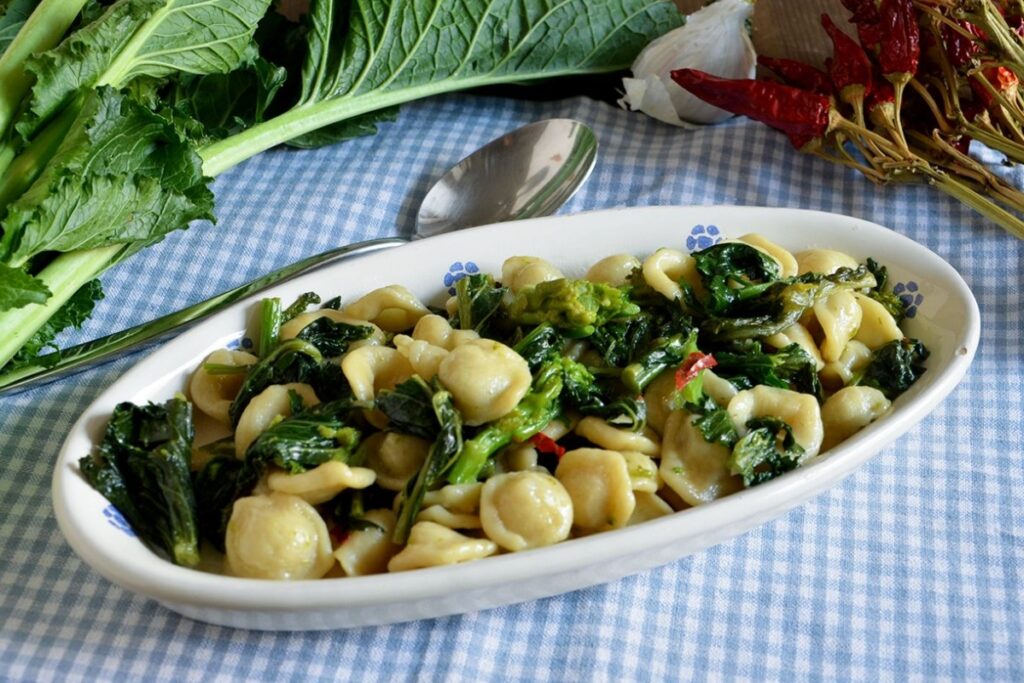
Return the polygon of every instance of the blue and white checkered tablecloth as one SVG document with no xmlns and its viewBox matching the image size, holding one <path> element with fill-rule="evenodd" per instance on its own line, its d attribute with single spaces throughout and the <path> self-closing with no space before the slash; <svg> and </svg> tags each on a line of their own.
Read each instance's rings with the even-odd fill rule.
<svg viewBox="0 0 1024 683">
<path fill-rule="evenodd" d="M 627 680 L 1024 680 L 1024 380 L 1021 270 L 1024 244 L 933 190 L 923 187 L 877 188 L 853 173 L 792 151 L 782 137 L 746 120 L 684 133 L 584 98 L 541 103 L 453 95 L 409 106 L 376 136 L 317 151 L 271 151 L 218 179 L 219 225 L 194 225 L 104 276 L 107 298 L 82 334 L 93 337 L 174 310 L 300 258 L 345 242 L 411 231 L 419 200 L 441 171 L 486 140 L 523 123 L 557 115 L 579 118 L 593 126 L 601 142 L 600 161 L 590 180 L 564 212 L 628 205 L 726 203 L 812 208 L 849 214 L 894 227 L 938 252 L 963 274 L 980 303 L 984 323 L 979 353 L 963 384 L 925 421 L 843 483 L 778 520 L 695 556 L 618 582 L 519 606 L 434 620 L 341 632 L 251 633 L 191 621 L 108 583 L 83 564 L 65 544 L 54 521 L 49 494 L 51 470 L 62 439 L 79 413 L 139 355 L 0 402 L 0 679 L 29 681 L 424 680 L 622 681 Z"/>
</svg>

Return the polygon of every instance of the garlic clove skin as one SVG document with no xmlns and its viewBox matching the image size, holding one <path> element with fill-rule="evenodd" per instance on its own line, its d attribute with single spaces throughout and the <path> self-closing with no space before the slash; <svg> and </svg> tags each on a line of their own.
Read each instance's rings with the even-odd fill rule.
<svg viewBox="0 0 1024 683">
<path fill-rule="evenodd" d="M 633 78 L 623 78 L 625 96 L 618 102 L 623 108 L 641 111 L 668 124 L 686 128 L 719 122 L 732 117 L 731 113 L 710 105 L 691 94 L 670 79 L 670 71 L 683 68 L 696 68 L 723 78 L 754 78 L 756 69 L 756 53 L 747 30 L 747 23 L 752 16 L 754 7 L 752 0 L 719 0 L 687 16 L 686 24 L 651 42 L 638 56 L 632 66 Z"/>
</svg>

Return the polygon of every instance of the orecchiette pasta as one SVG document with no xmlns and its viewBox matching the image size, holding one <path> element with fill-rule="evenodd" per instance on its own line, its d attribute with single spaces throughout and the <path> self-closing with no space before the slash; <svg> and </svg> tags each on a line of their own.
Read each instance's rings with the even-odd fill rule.
<svg viewBox="0 0 1024 683">
<path fill-rule="evenodd" d="M 831 362 L 838 359 L 846 345 L 857 333 L 861 325 L 862 314 L 861 308 L 853 294 L 847 291 L 841 291 L 832 295 L 823 301 L 816 303 L 813 308 L 815 316 L 822 329 L 824 336 L 824 340 L 821 346 L 821 356 L 825 362 Z"/>
<path fill-rule="evenodd" d="M 619 254 L 606 257 L 591 266 L 584 278 L 594 282 L 599 282 L 617 286 L 626 284 L 629 277 L 641 264 L 635 256 L 627 254 Z"/>
<path fill-rule="evenodd" d="M 859 293 L 853 293 L 862 313 L 861 323 L 854 338 L 867 346 L 870 350 L 875 350 L 887 343 L 901 339 L 905 337 L 895 320 L 882 304 L 870 298 Z"/>
<path fill-rule="evenodd" d="M 430 312 L 408 289 L 400 285 L 390 285 L 369 292 L 353 303 L 342 309 L 343 315 L 351 319 L 368 320 L 387 332 L 400 332 L 412 329 L 418 320 Z"/>
<path fill-rule="evenodd" d="M 582 418 L 575 428 L 575 432 L 592 443 L 604 449 L 618 451 L 634 451 L 645 454 L 657 454 L 660 450 L 660 444 L 657 436 L 651 429 L 645 429 L 640 432 L 635 432 L 627 428 L 620 428 L 614 427 L 600 418 L 590 416 Z"/>
<path fill-rule="evenodd" d="M 759 385 L 751 389 L 739 392 L 730 403 L 727 410 L 738 433 L 742 436 L 747 432 L 746 424 L 749 420 L 759 417 L 775 417 L 783 419 L 792 429 L 793 437 L 805 451 L 804 458 L 811 458 L 819 452 L 823 437 L 823 428 L 820 409 L 816 398 L 811 395 L 773 387 Z"/>
<path fill-rule="evenodd" d="M 328 501 L 346 489 L 364 489 L 374 483 L 376 476 L 373 470 L 363 467 L 350 467 L 346 464 L 338 461 L 330 461 L 302 473 L 292 474 L 281 471 L 271 472 L 267 478 L 267 485 L 273 491 L 295 495 L 314 506 Z"/>
<path fill-rule="evenodd" d="M 283 385 L 272 385 L 253 398 L 244 409 L 235 430 L 235 447 L 237 457 L 242 458 L 251 443 L 276 420 L 292 414 L 290 394 L 294 392 L 301 398 L 305 406 L 317 405 L 319 401 L 312 387 L 303 383 L 290 383 Z"/>
<path fill-rule="evenodd" d="M 247 352 L 223 349 L 212 352 L 207 356 L 193 374 L 189 386 L 189 391 L 192 401 L 199 410 L 225 425 L 230 425 L 229 409 L 246 376 L 241 373 L 211 373 L 204 367 L 208 364 L 222 365 L 231 367 L 250 366 L 256 363 L 258 359 Z"/>
<path fill-rule="evenodd" d="M 672 249 L 663 248 L 656 251 L 644 260 L 642 266 L 642 274 L 645 282 L 653 289 L 670 300 L 675 300 L 681 297 L 682 289 L 679 285 L 680 280 L 684 280 L 697 291 L 703 291 L 694 259 L 680 251 Z"/>
<path fill-rule="evenodd" d="M 728 466 L 730 451 L 720 444 L 707 442 L 692 422 L 697 418 L 684 411 L 675 411 L 670 416 L 666 424 L 659 471 L 662 481 L 689 505 L 699 505 L 741 489 L 742 481 L 731 473 Z"/>
<path fill-rule="evenodd" d="M 635 498 L 625 458 L 619 452 L 590 448 L 581 448 L 564 453 L 554 474 L 568 492 L 572 501 L 574 526 L 582 532 L 593 532 L 622 527 L 628 522 L 635 506 Z"/>
<path fill-rule="evenodd" d="M 300 497 L 283 493 L 241 498 L 235 502 L 225 535 L 226 565 L 230 573 L 242 577 L 286 580 L 313 579 L 323 577 L 334 563 L 329 533 L 323 520 L 315 509 Z"/>
<path fill-rule="evenodd" d="M 451 393 L 456 406 L 462 414 L 467 425 L 478 425 L 499 418 L 513 409 L 529 389 L 532 379 L 529 367 L 525 360 L 509 347 L 494 340 L 481 339 L 469 341 L 455 348 L 441 363 L 438 376 L 442 383 Z"/>
<path fill-rule="evenodd" d="M 493 555 L 498 550 L 496 545 L 492 540 L 473 538 L 459 533 L 447 527 L 429 521 L 418 522 L 413 526 L 406 546 L 388 562 L 388 570 L 393 572 L 465 562 Z"/>
<path fill-rule="evenodd" d="M 827 249 L 812 249 L 799 252 L 795 256 L 798 267 L 798 274 L 802 275 L 811 272 L 818 273 L 831 274 L 843 267 L 853 269 L 858 267 L 857 261 L 844 253 Z"/>
<path fill-rule="evenodd" d="M 350 532 L 333 553 L 346 576 L 362 576 L 386 572 L 389 560 L 399 551 L 400 546 L 391 540 L 396 521 L 394 513 L 386 509 L 375 509 L 365 513 L 363 519 L 371 524 Z"/>
<path fill-rule="evenodd" d="M 546 472 L 524 471 L 498 475 L 488 479 L 483 486 L 480 504 L 480 519 L 486 536 L 506 550 L 517 551 L 554 544 L 568 538 L 574 519 L 572 499 L 560 481 Z"/>
<path fill-rule="evenodd" d="M 543 259 L 530 256 L 515 256 L 506 259 L 502 266 L 501 282 L 513 292 L 517 292 L 523 288 L 536 285 L 542 282 L 561 279 L 565 276 L 555 266 Z"/>
<path fill-rule="evenodd" d="M 861 386 L 850 386 L 841 389 L 827 399 L 821 410 L 824 433 L 822 450 L 826 451 L 849 437 L 886 413 L 891 408 L 891 403 L 882 392 L 874 388 Z"/>
<path fill-rule="evenodd" d="M 758 249 L 769 256 L 774 259 L 779 266 L 781 277 L 786 278 L 795 276 L 798 272 L 798 264 L 796 258 L 787 250 L 757 233 L 751 233 L 740 237 L 738 241 L 743 242 Z"/>
<path fill-rule="evenodd" d="M 285 579 L 349 577 L 445 565 L 534 548 L 644 522 L 708 502 L 781 475 L 832 448 L 889 411 L 905 377 L 918 377 L 928 354 L 917 340 L 904 340 L 893 292 L 874 284 L 856 260 L 841 252 L 816 248 L 794 253 L 758 234 L 749 234 L 691 255 L 667 247 L 642 258 L 619 253 L 592 263 L 583 281 L 569 278 L 541 257 L 517 256 L 504 261 L 500 278 L 474 270 L 436 315 L 400 284 L 374 289 L 340 311 L 327 308 L 276 321 L 281 341 L 301 335 L 305 341 L 260 350 L 260 357 L 226 349 L 209 355 L 191 377 L 189 391 L 197 408 L 227 426 L 237 419 L 232 437 L 193 445 L 191 483 L 204 515 L 214 504 L 216 522 L 229 514 L 224 542 L 226 571 L 238 576 Z M 352 343 L 350 325 L 369 326 L 369 337 Z M 248 402 L 239 416 L 231 407 L 239 393 Z M 899 387 L 884 376 L 890 366 L 898 366 Z M 447 294 L 437 291 L 422 299 L 439 305 Z M 266 306 L 261 321 L 282 308 Z M 251 338 L 272 339 L 265 329 Z M 829 275 L 849 268 L 848 278 Z"/>
<path fill-rule="evenodd" d="M 417 473 L 425 460 L 430 446 L 429 442 L 417 436 L 395 432 L 381 432 L 370 437 L 365 444 L 366 458 L 366 466 L 376 473 L 376 483 L 382 488 L 392 491 L 400 491 L 404 489 L 409 479 Z"/>
</svg>

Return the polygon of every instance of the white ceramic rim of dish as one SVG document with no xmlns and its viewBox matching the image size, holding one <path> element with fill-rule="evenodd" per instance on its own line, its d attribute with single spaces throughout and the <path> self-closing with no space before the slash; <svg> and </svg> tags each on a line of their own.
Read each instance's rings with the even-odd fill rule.
<svg viewBox="0 0 1024 683">
<path fill-rule="evenodd" d="M 705 206 L 625 207 L 576 215 L 647 210 L 755 210 L 763 212 L 785 211 L 820 215 L 825 221 L 842 218 L 872 229 L 885 230 L 901 249 L 932 264 L 940 262 L 968 314 L 955 344 L 961 351 L 911 404 L 900 408 L 901 419 L 876 422 L 833 450 L 828 455 L 775 480 L 695 508 L 646 522 L 640 527 L 628 527 L 534 550 L 486 558 L 486 572 L 478 561 L 399 573 L 329 580 L 277 582 L 267 591 L 268 581 L 217 575 L 180 567 L 153 554 L 146 566 L 126 566 L 97 542 L 86 521 L 74 516 L 66 491 L 67 464 L 82 454 L 69 452 L 73 435 L 85 432 L 86 414 L 75 423 L 60 453 L 53 477 L 53 502 L 59 527 L 75 552 L 107 579 L 128 589 L 161 601 L 240 611 L 273 610 L 325 610 L 399 603 L 436 597 L 450 593 L 454 585 L 465 591 L 535 578 L 538 574 L 551 575 L 578 570 L 631 553 L 640 553 L 679 539 L 713 535 L 719 530 L 771 517 L 795 506 L 840 480 L 922 419 L 955 387 L 969 367 L 980 338 L 980 316 L 974 296 L 955 269 L 921 244 L 877 224 L 837 214 L 799 209 L 711 205 Z M 133 377 L 145 358 L 94 399 L 95 404 L 119 393 Z M 165 370 L 157 382 L 184 371 L 182 364 Z M 181 336 L 190 338 L 207 334 L 205 323 Z M 529 223 L 565 220 L 569 215 L 523 221 Z M 456 238 L 466 231 L 430 238 L 431 242 Z M 240 307 L 251 305 L 252 299 L 234 305 Z M 472 231 L 492 229 L 496 226 L 482 226 Z"/>
</svg>

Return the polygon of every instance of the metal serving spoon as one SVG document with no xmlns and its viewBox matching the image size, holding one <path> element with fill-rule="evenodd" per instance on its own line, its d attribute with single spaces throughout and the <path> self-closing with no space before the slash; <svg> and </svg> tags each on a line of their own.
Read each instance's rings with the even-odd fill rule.
<svg viewBox="0 0 1024 683">
<path fill-rule="evenodd" d="M 435 183 L 422 202 L 413 239 L 428 237 L 473 226 L 550 215 L 570 198 L 588 177 L 596 161 L 597 139 L 592 130 L 581 122 L 570 119 L 550 119 L 526 125 L 493 140 L 459 162 Z M 410 240 L 395 237 L 365 241 L 330 250 L 294 263 L 233 289 L 181 310 L 131 328 L 64 350 L 60 361 L 52 367 L 27 366 L 0 376 L 0 394 L 9 393 L 113 359 L 146 344 L 182 330 L 246 297 L 330 263 L 405 244 Z"/>
</svg>

